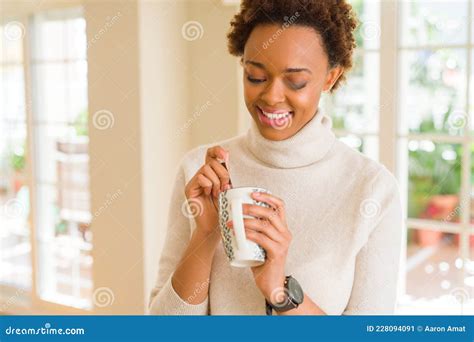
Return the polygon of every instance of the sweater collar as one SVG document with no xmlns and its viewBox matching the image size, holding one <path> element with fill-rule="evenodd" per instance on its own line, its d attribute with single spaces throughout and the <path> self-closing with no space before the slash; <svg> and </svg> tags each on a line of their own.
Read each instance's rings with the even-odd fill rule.
<svg viewBox="0 0 474 342">
<path fill-rule="evenodd" d="M 256 123 L 252 120 L 251 125 L 245 137 L 248 148 L 253 155 L 262 162 L 271 166 L 278 168 L 292 168 L 303 167 L 314 163 L 322 159 L 328 152 L 335 140 L 335 136 L 332 130 L 332 122 L 331 118 L 325 115 L 318 110 L 313 118 L 302 128 L 294 135 L 287 139 L 278 141 L 270 140 L 263 137 L 259 131 Z"/>
</svg>

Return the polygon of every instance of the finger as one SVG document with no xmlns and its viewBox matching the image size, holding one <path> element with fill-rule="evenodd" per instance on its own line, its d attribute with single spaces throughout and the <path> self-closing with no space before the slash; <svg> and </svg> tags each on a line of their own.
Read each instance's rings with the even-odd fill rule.
<svg viewBox="0 0 474 342">
<path fill-rule="evenodd" d="M 206 164 L 200 169 L 200 173 L 202 174 L 212 182 L 212 192 L 214 197 L 217 197 L 221 185 L 220 182 L 219 178 L 210 165 Z"/>
<path fill-rule="evenodd" d="M 212 160 L 220 159 L 226 162 L 228 161 L 229 153 L 229 152 L 220 146 L 214 146 L 216 147 L 209 148 L 207 151 L 205 161 L 206 164 L 210 162 Z"/>
<path fill-rule="evenodd" d="M 243 206 L 243 211 L 242 209 L 243 214 L 252 216 L 268 220 L 273 226 L 281 232 L 288 231 L 280 216 L 275 210 L 257 205 L 248 204 L 244 203 Z"/>
<path fill-rule="evenodd" d="M 253 192 L 251 197 L 255 199 L 255 200 L 260 201 L 266 203 L 276 210 L 282 219 L 284 220 L 286 219 L 286 215 L 285 202 L 281 199 L 271 194 L 260 192 Z"/>
<path fill-rule="evenodd" d="M 271 259 L 276 255 L 278 254 L 280 244 L 272 240 L 268 237 L 265 235 L 254 230 L 248 229 L 246 229 L 246 238 L 252 241 L 253 241 L 259 245 L 266 251 L 267 255 L 268 258 Z"/>
<path fill-rule="evenodd" d="M 198 174 L 197 176 L 197 180 L 200 187 L 203 188 L 205 194 L 208 196 L 211 194 L 213 184 L 211 180 L 210 180 L 202 174 Z"/>
<path fill-rule="evenodd" d="M 220 191 L 222 191 L 226 190 L 226 185 L 229 185 L 230 181 L 229 173 L 228 172 L 226 168 L 220 163 L 216 160 L 211 160 L 209 164 L 213 170 L 217 175 L 219 177 L 221 186 L 220 187 Z"/>
<path fill-rule="evenodd" d="M 250 229 L 256 231 L 265 235 L 269 238 L 275 242 L 280 243 L 284 241 L 284 238 L 281 233 L 266 220 L 250 219 L 244 219 L 244 227 L 248 230 Z M 233 228 L 233 221 L 230 221 L 226 223 L 229 228 Z"/>
</svg>

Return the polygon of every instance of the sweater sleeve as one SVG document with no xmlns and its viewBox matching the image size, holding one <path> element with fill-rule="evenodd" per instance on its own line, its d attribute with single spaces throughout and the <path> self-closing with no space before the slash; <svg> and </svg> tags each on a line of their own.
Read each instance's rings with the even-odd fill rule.
<svg viewBox="0 0 474 342">
<path fill-rule="evenodd" d="M 390 173 L 390 178 L 379 184 L 375 192 L 384 188 L 388 191 L 378 202 L 380 213 L 366 243 L 358 253 L 356 257 L 354 280 L 351 295 L 343 315 L 390 315 L 394 313 L 396 303 L 398 278 L 399 269 L 403 220 L 399 189 L 395 179 Z"/>
<path fill-rule="evenodd" d="M 171 278 L 189 243 L 191 234 L 191 228 L 190 219 L 184 215 L 181 209 L 185 200 L 184 187 L 185 189 L 185 182 L 184 169 L 180 167 L 175 180 L 170 205 L 166 237 L 159 264 L 159 268 L 157 280 L 155 285 L 151 292 L 149 307 L 149 313 L 157 315 L 206 315 L 208 312 L 208 298 L 203 302 L 197 305 L 189 304 L 178 295 L 175 291 L 172 284 Z"/>
</svg>

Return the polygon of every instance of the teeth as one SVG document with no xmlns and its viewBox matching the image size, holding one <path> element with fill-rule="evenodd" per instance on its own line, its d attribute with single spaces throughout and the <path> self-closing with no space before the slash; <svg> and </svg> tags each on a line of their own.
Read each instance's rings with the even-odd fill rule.
<svg viewBox="0 0 474 342">
<path fill-rule="evenodd" d="M 290 115 L 291 113 L 289 112 L 280 114 L 276 114 L 268 113 L 262 110 L 262 113 L 267 117 L 270 119 L 274 120 L 277 119 L 281 119 L 286 117 Z"/>
</svg>

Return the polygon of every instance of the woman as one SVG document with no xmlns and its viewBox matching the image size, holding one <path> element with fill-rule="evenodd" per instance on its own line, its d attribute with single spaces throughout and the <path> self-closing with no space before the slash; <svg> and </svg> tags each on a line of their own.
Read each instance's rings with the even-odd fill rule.
<svg viewBox="0 0 474 342">
<path fill-rule="evenodd" d="M 281 315 L 368 314 L 392 314 L 395 306 L 401 240 L 402 218 L 399 192 L 395 178 L 387 169 L 337 140 L 331 130 L 331 120 L 318 110 L 320 94 L 337 88 L 352 65 L 356 20 L 350 5 L 342 0 L 325 1 L 313 0 L 283 1 L 243 0 L 239 13 L 232 20 L 228 40 L 231 54 L 241 57 L 244 76 L 245 101 L 253 122 L 248 132 L 211 148 L 199 147 L 186 154 L 180 166 L 173 193 L 167 237 L 161 259 L 158 280 L 151 296 L 150 312 L 156 314 L 216 315 L 221 314 L 277 314 Z M 254 198 L 269 204 L 272 209 L 244 204 L 243 212 L 256 218 L 245 220 L 247 238 L 260 244 L 266 251 L 267 259 L 264 264 L 250 269 L 233 268 L 229 264 L 221 243 L 215 202 L 219 193 L 230 187 L 228 169 L 231 173 L 233 186 L 260 186 L 271 191 L 273 195 L 253 193 Z M 199 210 L 190 219 L 182 212 L 185 201 Z M 304 294 L 297 301 L 293 292 L 296 287 Z"/>
</svg>

